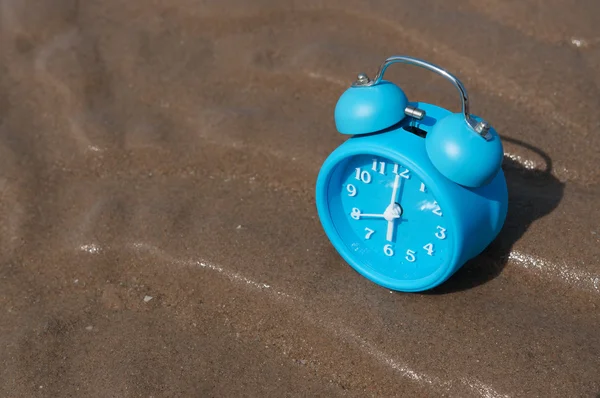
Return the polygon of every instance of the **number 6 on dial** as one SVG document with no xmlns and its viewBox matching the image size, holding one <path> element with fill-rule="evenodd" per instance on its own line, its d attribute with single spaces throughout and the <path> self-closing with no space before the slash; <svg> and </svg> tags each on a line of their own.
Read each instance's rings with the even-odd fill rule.
<svg viewBox="0 0 600 398">
<path fill-rule="evenodd" d="M 384 247 L 384 252 L 386 256 L 390 257 L 394 255 L 394 253 L 391 244 L 386 244 Z"/>
</svg>

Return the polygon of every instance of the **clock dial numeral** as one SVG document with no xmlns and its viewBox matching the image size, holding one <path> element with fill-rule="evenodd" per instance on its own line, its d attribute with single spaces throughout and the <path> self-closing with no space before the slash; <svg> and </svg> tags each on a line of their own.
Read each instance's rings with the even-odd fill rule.
<svg viewBox="0 0 600 398">
<path fill-rule="evenodd" d="M 399 172 L 399 170 L 400 166 L 398 164 L 394 164 L 393 171 L 394 174 L 398 174 L 402 177 L 406 179 L 409 179 L 410 177 L 410 171 L 407 169 L 406 169 L 401 172 Z"/>
<path fill-rule="evenodd" d="M 365 170 L 361 171 L 361 168 L 357 168 L 355 169 L 356 171 L 355 178 L 358 180 L 363 182 L 364 183 L 369 184 L 371 181 L 371 176 L 368 171 Z"/>
<path fill-rule="evenodd" d="M 348 192 L 348 196 L 353 197 L 357 195 L 357 191 L 356 187 L 352 184 L 348 184 L 346 188 Z"/>
<path fill-rule="evenodd" d="M 386 256 L 390 257 L 394 255 L 394 250 L 393 252 L 392 245 L 390 244 L 386 244 L 383 250 Z"/>
<path fill-rule="evenodd" d="M 353 208 L 350 215 L 353 219 L 358 220 L 360 219 L 361 212 L 360 211 L 358 208 Z"/>
<path fill-rule="evenodd" d="M 434 252 L 433 248 L 433 244 L 431 243 L 429 243 L 422 247 L 428 252 L 426 253 L 430 256 L 433 256 L 433 252 Z"/>
<path fill-rule="evenodd" d="M 443 240 L 446 238 L 446 229 L 440 226 L 437 226 L 437 228 L 439 231 L 435 233 L 435 235 L 438 239 Z"/>
<path fill-rule="evenodd" d="M 377 159 L 373 159 L 372 168 L 373 171 L 378 172 L 383 175 L 385 174 L 385 162 L 378 162 Z"/>
<path fill-rule="evenodd" d="M 437 202 L 438 201 L 434 201 L 434 206 L 432 212 L 435 214 L 439 216 L 442 216 L 442 212 L 440 207 Z"/>
<path fill-rule="evenodd" d="M 367 240 L 371 238 L 371 237 L 375 232 L 375 231 L 367 227 L 365 229 L 366 233 L 365 238 Z"/>
<path fill-rule="evenodd" d="M 405 259 L 410 262 L 412 262 L 416 261 L 415 252 L 415 251 L 409 249 L 409 250 L 406 251 L 406 254 Z"/>
<path fill-rule="evenodd" d="M 424 183 L 421 183 L 420 188 L 420 192 L 426 192 L 426 189 Z"/>
</svg>

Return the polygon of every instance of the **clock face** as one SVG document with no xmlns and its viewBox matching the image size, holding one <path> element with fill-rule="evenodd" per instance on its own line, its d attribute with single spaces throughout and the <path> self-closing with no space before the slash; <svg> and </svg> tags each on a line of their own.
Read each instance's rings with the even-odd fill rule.
<svg viewBox="0 0 600 398">
<path fill-rule="evenodd" d="M 418 173 L 402 164 L 385 158 L 368 155 L 359 155 L 341 163 L 331 179 L 328 189 L 329 205 L 332 222 L 351 256 L 363 267 L 367 267 L 371 273 L 393 280 L 416 280 L 432 275 L 451 260 L 453 233 L 448 216 L 444 211 L 444 201 L 436 197 Z"/>
</svg>

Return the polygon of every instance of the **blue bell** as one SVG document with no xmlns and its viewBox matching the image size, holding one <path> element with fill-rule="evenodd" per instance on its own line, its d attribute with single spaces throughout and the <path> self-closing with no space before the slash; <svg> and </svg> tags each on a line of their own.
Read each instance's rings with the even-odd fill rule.
<svg viewBox="0 0 600 398">
<path fill-rule="evenodd" d="M 426 137 L 426 151 L 432 163 L 445 177 L 458 184 L 471 188 L 480 187 L 489 183 L 499 172 L 503 159 L 503 148 L 500 138 L 495 130 L 489 126 L 486 122 L 467 113 L 453 113 L 436 122 L 431 131 Z"/>
<path fill-rule="evenodd" d="M 405 111 L 408 101 L 404 91 L 392 82 L 383 80 L 375 85 L 362 85 L 368 81 L 367 75 L 359 74 L 357 82 L 343 93 L 337 102 L 334 113 L 336 128 L 340 133 L 350 135 L 359 135 L 368 134 L 388 128 L 400 122 L 405 116 Z"/>
</svg>

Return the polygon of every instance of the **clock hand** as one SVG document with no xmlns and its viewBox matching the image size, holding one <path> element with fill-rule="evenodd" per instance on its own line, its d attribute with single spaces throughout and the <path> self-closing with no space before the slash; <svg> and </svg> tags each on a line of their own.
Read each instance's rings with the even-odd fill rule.
<svg viewBox="0 0 600 398">
<path fill-rule="evenodd" d="M 394 222 L 395 221 L 391 220 L 387 222 L 389 223 L 388 224 L 386 238 L 387 241 L 391 242 L 393 241 L 394 231 Z"/>
<path fill-rule="evenodd" d="M 362 217 L 370 217 L 385 218 L 385 215 L 383 214 L 375 214 L 361 213 L 360 209 L 356 208 L 353 208 L 351 214 L 350 214 L 352 218 L 357 220 L 361 218 Z"/>
<path fill-rule="evenodd" d="M 388 222 L 387 232 L 386 236 L 386 240 L 392 242 L 393 240 L 395 219 L 400 217 L 401 212 L 401 208 L 396 203 L 396 198 L 399 185 L 400 174 L 396 174 L 391 198 L 390 203 L 386 209 L 384 213 L 385 217 Z"/>
<path fill-rule="evenodd" d="M 396 197 L 399 185 L 400 174 L 396 174 L 395 181 L 394 179 L 394 184 L 391 198 L 390 203 L 390 205 L 393 205 L 396 201 Z"/>
<path fill-rule="evenodd" d="M 401 207 L 396 203 L 388 205 L 384 213 L 384 217 L 388 222 L 388 226 L 387 230 L 386 239 L 391 242 L 393 239 L 394 228 L 395 220 L 401 217 L 403 211 Z"/>
</svg>

